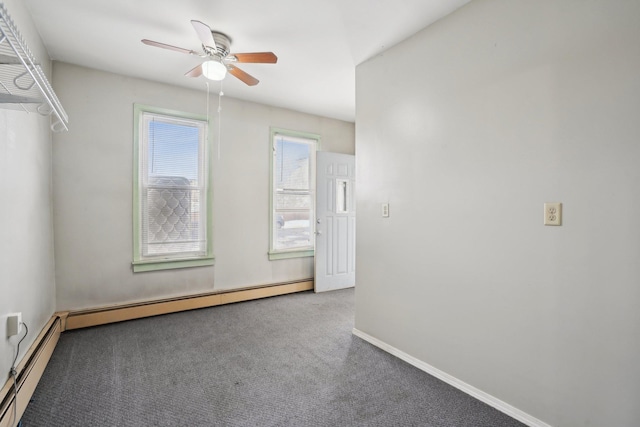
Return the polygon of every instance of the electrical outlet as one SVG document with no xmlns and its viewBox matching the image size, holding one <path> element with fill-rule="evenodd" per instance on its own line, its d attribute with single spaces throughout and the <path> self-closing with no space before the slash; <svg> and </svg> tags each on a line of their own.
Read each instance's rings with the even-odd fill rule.
<svg viewBox="0 0 640 427">
<path fill-rule="evenodd" d="M 551 203 L 544 203 L 544 225 L 558 226 L 562 225 L 562 203 L 556 202 Z"/>
<path fill-rule="evenodd" d="M 389 217 L 389 203 L 383 203 L 382 206 L 382 217 L 386 218 Z"/>
<path fill-rule="evenodd" d="M 20 332 L 21 328 L 22 321 L 22 317 L 21 313 L 12 313 L 7 316 L 7 336 L 10 337 L 16 335 Z"/>
</svg>

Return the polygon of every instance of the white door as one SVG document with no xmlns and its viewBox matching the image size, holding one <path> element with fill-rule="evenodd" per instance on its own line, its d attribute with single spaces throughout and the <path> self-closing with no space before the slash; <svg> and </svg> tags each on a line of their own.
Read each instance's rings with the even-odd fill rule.
<svg viewBox="0 0 640 427">
<path fill-rule="evenodd" d="M 351 155 L 318 151 L 316 159 L 316 195 L 315 284 L 315 292 L 319 292 L 344 288 L 355 286 L 355 240 L 356 236 L 355 225 L 355 156 Z"/>
</svg>

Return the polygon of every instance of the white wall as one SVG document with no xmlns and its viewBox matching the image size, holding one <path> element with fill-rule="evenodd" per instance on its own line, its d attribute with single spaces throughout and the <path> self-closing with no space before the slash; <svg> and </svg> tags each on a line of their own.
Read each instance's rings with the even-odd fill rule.
<svg viewBox="0 0 640 427">
<path fill-rule="evenodd" d="M 51 210 L 51 141 L 49 129 L 49 118 L 20 111 L 0 109 L 0 198 L 3 202 L 0 211 L 0 279 L 0 383 L 4 383 L 14 358 L 18 339 L 22 336 L 6 339 L 6 317 L 9 313 L 22 312 L 23 318 L 29 329 L 29 334 L 21 344 L 19 361 L 53 313 L 55 306 L 55 294 L 52 221 Z M 24 5 L 20 1 L 4 0 L 4 4 L 30 49 L 41 63 L 47 74 L 50 66 L 47 54 Z"/>
<path fill-rule="evenodd" d="M 356 328 L 375 337 L 554 426 L 640 426 L 640 261 L 640 34 L 638 1 L 573 0 L 555 1 L 477 0 L 357 68 L 358 239 L 357 252 Z M 543 227 L 543 202 L 563 202 L 565 223 L 560 227 Z M 391 217 L 381 218 L 380 203 L 389 201 Z"/>
<path fill-rule="evenodd" d="M 269 233 L 269 127 L 273 126 L 322 134 L 322 150 L 353 153 L 355 141 L 354 124 L 223 97 L 222 103 L 221 158 L 214 161 L 214 244 L 215 266 L 142 273 L 132 273 L 132 182 L 133 104 L 137 103 L 200 114 L 206 114 L 206 93 L 98 71 L 54 61 L 54 86 L 71 119 L 69 132 L 54 136 L 54 225 L 56 240 L 57 309 L 77 309 L 297 280 L 313 277 L 313 258 L 269 261 L 267 256 Z M 217 134 L 217 84 L 213 84 L 210 109 L 213 119 L 211 131 Z"/>
</svg>

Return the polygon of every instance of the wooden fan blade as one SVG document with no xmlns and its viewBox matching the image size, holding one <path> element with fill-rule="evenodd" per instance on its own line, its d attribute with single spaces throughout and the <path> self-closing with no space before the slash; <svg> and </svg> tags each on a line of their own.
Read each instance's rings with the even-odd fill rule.
<svg viewBox="0 0 640 427">
<path fill-rule="evenodd" d="M 192 25 L 194 28 L 199 38 L 204 45 L 209 47 L 216 48 L 216 44 L 213 38 L 211 30 L 209 26 L 199 21 L 195 20 L 191 20 Z"/>
<path fill-rule="evenodd" d="M 200 65 L 198 65 L 186 73 L 185 72 L 185 76 L 190 77 L 198 77 L 202 75 L 202 66 Z"/>
<path fill-rule="evenodd" d="M 277 63 L 277 56 L 272 52 L 255 52 L 251 53 L 239 53 L 231 54 L 237 58 L 237 62 L 242 63 Z"/>
<path fill-rule="evenodd" d="M 199 53 L 192 50 L 182 48 L 162 43 L 146 39 L 142 39 L 144 40 L 141 40 L 144 44 L 156 47 L 158 47 L 179 52 L 189 54 L 195 55 L 199 55 Z"/>
<path fill-rule="evenodd" d="M 240 69 L 230 64 L 227 65 L 229 73 L 231 74 L 248 85 L 251 86 L 257 85 L 259 82 L 259 80 Z"/>
</svg>

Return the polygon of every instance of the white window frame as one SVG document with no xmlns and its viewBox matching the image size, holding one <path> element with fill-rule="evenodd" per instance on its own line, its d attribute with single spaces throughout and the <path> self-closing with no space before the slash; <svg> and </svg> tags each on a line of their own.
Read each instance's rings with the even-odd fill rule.
<svg viewBox="0 0 640 427">
<path fill-rule="evenodd" d="M 316 175 L 316 152 L 319 151 L 321 139 L 319 135 L 311 133 L 284 129 L 272 127 L 270 130 L 270 180 L 269 239 L 269 259 L 274 260 L 290 258 L 307 257 L 315 256 L 315 193 L 316 189 L 315 185 Z M 310 186 L 309 193 L 311 199 L 310 214 L 310 238 L 311 242 L 309 246 L 289 249 L 275 249 L 275 242 L 277 234 L 275 219 L 276 217 L 276 178 L 275 174 L 276 162 L 276 140 L 281 137 L 294 142 L 306 143 L 310 145 L 312 149 L 310 150 L 309 181 Z"/>
<path fill-rule="evenodd" d="M 134 116 L 133 209 L 133 271 L 137 272 L 214 265 L 213 249 L 212 208 L 211 163 L 207 126 L 209 120 L 204 116 L 138 104 L 134 104 Z M 159 255 L 144 255 L 143 228 L 147 222 L 142 218 L 143 212 L 143 205 L 149 185 L 146 178 L 148 174 L 146 169 L 147 149 L 148 144 L 145 140 L 145 117 L 151 116 L 166 121 L 180 123 L 191 124 L 198 127 L 201 133 L 199 147 L 201 161 L 199 167 L 199 181 L 202 188 L 199 194 L 204 195 L 205 201 L 199 205 L 200 215 L 204 209 L 204 229 L 201 234 L 205 242 L 203 251 L 166 253 Z"/>
</svg>

